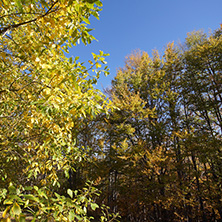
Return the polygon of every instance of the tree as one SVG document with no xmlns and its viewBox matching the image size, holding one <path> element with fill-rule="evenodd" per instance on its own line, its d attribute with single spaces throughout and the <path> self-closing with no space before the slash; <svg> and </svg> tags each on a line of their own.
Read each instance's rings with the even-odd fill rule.
<svg viewBox="0 0 222 222">
<path fill-rule="evenodd" d="M 101 72 L 107 74 L 107 70 L 102 68 L 106 54 L 101 51 L 99 55 L 93 54 L 93 59 L 89 63 L 89 68 L 78 61 L 78 57 L 68 59 L 64 54 L 72 46 L 77 44 L 80 40 L 85 44 L 89 44 L 94 38 L 89 32 L 88 26 L 90 16 L 98 17 L 102 3 L 98 1 L 81 0 L 77 1 L 69 0 L 22 0 L 2 0 L 1 4 L 0 31 L 0 101 L 1 105 L 0 114 L 1 135 L 0 140 L 0 158 L 1 168 L 0 172 L 1 206 L 7 206 L 2 216 L 6 217 L 10 213 L 9 218 L 14 217 L 19 221 L 24 221 L 27 210 L 36 218 L 48 221 L 52 217 L 56 221 L 89 221 L 90 217 L 87 213 L 87 208 L 94 210 L 99 207 L 91 196 L 97 191 L 90 185 L 82 191 L 68 189 L 68 193 L 61 188 L 67 184 L 67 178 L 71 169 L 75 171 L 75 166 L 85 158 L 83 149 L 78 146 L 78 135 L 75 130 L 84 122 L 86 116 L 91 119 L 99 113 L 106 112 L 109 107 L 108 102 L 99 90 L 95 90 L 93 86 Z M 89 71 L 95 71 L 96 76 L 90 78 Z M 101 220 L 105 219 L 104 215 Z"/>
<path fill-rule="evenodd" d="M 201 208 L 203 221 L 207 221 L 206 216 L 206 208 L 211 208 L 213 217 L 215 217 L 215 212 L 222 218 L 221 209 L 221 202 L 218 198 L 218 192 L 221 192 L 218 186 L 221 176 L 221 165 L 218 159 L 221 155 L 221 87 L 218 85 L 221 85 L 221 36 L 218 34 L 221 32 L 221 28 L 212 33 L 209 37 L 206 34 L 199 32 L 189 34 L 186 41 L 186 50 L 184 53 L 184 61 L 186 69 L 181 78 L 181 85 L 183 84 L 181 96 L 183 101 L 182 104 L 184 111 L 184 126 L 189 135 L 186 145 L 191 156 L 191 160 L 192 166 L 195 172 L 196 187 Z M 209 181 L 214 185 L 210 186 Z M 205 177 L 199 175 L 205 175 Z"/>
<path fill-rule="evenodd" d="M 152 58 L 145 52 L 135 52 L 128 56 L 124 67 L 119 69 L 108 93 L 116 109 L 109 112 L 109 117 L 101 118 L 100 129 L 104 129 L 100 137 L 103 143 L 100 149 L 104 151 L 105 156 L 97 162 L 97 172 L 100 172 L 100 185 L 104 191 L 102 195 L 103 201 L 106 200 L 111 210 L 120 212 L 123 221 L 212 221 L 221 220 L 221 201 L 220 197 L 221 189 L 221 89 L 221 28 L 208 35 L 201 32 L 189 33 L 184 45 L 180 46 L 170 43 L 166 47 L 162 57 L 154 50 Z"/>
</svg>

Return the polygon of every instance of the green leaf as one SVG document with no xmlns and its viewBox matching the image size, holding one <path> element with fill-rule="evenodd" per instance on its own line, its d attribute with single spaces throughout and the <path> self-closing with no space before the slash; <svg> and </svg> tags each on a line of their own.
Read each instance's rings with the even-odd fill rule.
<svg viewBox="0 0 222 222">
<path fill-rule="evenodd" d="M 74 221 L 75 215 L 74 211 L 72 209 L 69 213 L 68 217 L 69 221 Z"/>
<path fill-rule="evenodd" d="M 91 4 L 93 4 L 97 1 L 99 0 L 87 0 L 85 1 Z"/>
<path fill-rule="evenodd" d="M 34 186 L 34 188 L 37 192 L 39 188 L 36 186 Z"/>
<path fill-rule="evenodd" d="M 16 188 L 11 184 L 10 183 L 8 190 L 9 188 L 9 193 L 12 194 L 16 194 Z"/>
<path fill-rule="evenodd" d="M 49 7 L 46 1 L 44 0 L 40 0 L 42 5 L 46 7 L 47 9 Z"/>
<path fill-rule="evenodd" d="M 21 0 L 15 0 L 15 2 L 19 9 L 19 11 L 23 12 L 23 7 L 21 3 Z"/>
<path fill-rule="evenodd" d="M 98 0 L 98 1 L 95 2 L 96 5 L 100 7 L 104 6 L 103 5 L 103 3 L 102 2 Z"/>
<path fill-rule="evenodd" d="M 73 191 L 70 189 L 68 189 L 67 192 L 72 199 L 73 197 Z"/>
<path fill-rule="evenodd" d="M 28 186 L 24 188 L 25 190 L 29 191 L 33 189 L 33 187 L 29 186 Z"/>
<path fill-rule="evenodd" d="M 26 221 L 25 216 L 25 214 L 24 216 L 23 214 L 19 216 L 19 222 L 25 222 Z"/>
<path fill-rule="evenodd" d="M 20 215 L 22 211 L 21 210 L 20 206 L 15 202 L 13 205 L 12 209 L 11 209 L 14 214 L 16 215 Z"/>
<path fill-rule="evenodd" d="M 46 197 L 44 198 L 48 199 L 48 197 L 46 193 L 47 192 L 44 192 L 41 188 L 40 190 L 39 188 L 38 193 L 40 197 Z"/>
<path fill-rule="evenodd" d="M 39 200 L 39 199 L 31 194 L 26 194 L 28 195 L 24 195 L 24 198 L 28 200 L 32 200 L 38 202 Z"/>
<path fill-rule="evenodd" d="M 98 12 L 92 11 L 92 15 L 97 19 L 99 20 L 99 16 Z"/>
<path fill-rule="evenodd" d="M 13 204 L 13 203 L 12 199 L 6 199 L 3 203 L 4 205 Z"/>
<path fill-rule="evenodd" d="M 90 24 L 90 22 L 87 18 L 83 17 L 82 18 L 82 19 L 85 23 Z"/>
<path fill-rule="evenodd" d="M 56 192 L 54 193 L 58 200 L 59 199 L 62 197 L 57 193 Z"/>
<path fill-rule="evenodd" d="M 99 208 L 99 206 L 95 203 L 91 203 L 91 207 L 93 211 L 94 210 L 97 208 Z"/>
</svg>

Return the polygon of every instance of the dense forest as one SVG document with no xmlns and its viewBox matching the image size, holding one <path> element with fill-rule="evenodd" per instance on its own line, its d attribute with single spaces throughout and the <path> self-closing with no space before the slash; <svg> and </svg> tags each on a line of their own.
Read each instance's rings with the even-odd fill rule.
<svg viewBox="0 0 222 222">
<path fill-rule="evenodd" d="M 115 78 L 112 82 L 112 87 L 107 92 L 115 108 L 107 115 L 100 115 L 91 122 L 87 121 L 82 127 L 79 141 L 82 146 L 88 146 L 94 149 L 94 155 L 97 151 L 96 160 L 88 164 L 87 176 L 98 181 L 98 186 L 102 190 L 101 201 L 105 201 L 109 205 L 113 212 L 120 212 L 123 221 L 222 221 L 221 182 L 222 176 L 221 148 L 222 118 L 222 31 L 221 28 L 208 35 L 201 31 L 189 33 L 184 44 L 176 45 L 170 42 L 166 47 L 162 57 L 156 50 L 151 57 L 145 52 L 136 51 L 127 57 L 123 68 L 119 69 Z"/>
<path fill-rule="evenodd" d="M 110 88 L 106 89 L 105 95 L 94 87 L 101 74 L 109 74 L 105 59 L 106 55 L 101 50 L 99 55 L 92 53 L 92 60 L 83 64 L 78 61 L 78 57 L 66 58 L 69 48 L 76 45 L 80 40 L 87 45 L 94 39 L 87 26 L 91 16 L 98 18 L 102 3 L 98 0 L 9 0 L 2 0 L 0 11 L 0 150 L 0 206 L 2 221 L 9 221 L 13 218 L 17 221 L 106 221 L 137 222 L 180 221 L 195 222 L 222 221 L 222 42 L 222 26 L 216 30 L 207 34 L 202 31 L 190 32 L 183 44 L 168 43 L 162 55 L 155 49 L 152 55 L 138 50 L 126 57 L 124 68 L 119 68 Z"/>
</svg>

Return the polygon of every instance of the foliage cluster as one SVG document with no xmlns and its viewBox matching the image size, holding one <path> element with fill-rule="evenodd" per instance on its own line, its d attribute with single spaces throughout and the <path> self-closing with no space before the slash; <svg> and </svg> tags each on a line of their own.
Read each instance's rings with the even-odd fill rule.
<svg viewBox="0 0 222 222">
<path fill-rule="evenodd" d="M 84 143 L 93 146 L 99 157 L 92 171 L 97 173 L 93 178 L 98 180 L 98 187 L 103 190 L 101 202 L 105 200 L 113 212 L 120 212 L 123 221 L 218 221 L 222 220 L 222 201 L 221 197 L 222 171 L 221 160 L 222 156 L 222 45 L 221 28 L 207 35 L 201 31 L 189 33 L 183 45 L 168 44 L 162 56 L 157 51 L 153 51 L 152 58 L 145 52 L 136 51 L 126 58 L 125 66 L 119 69 L 110 89 L 107 91 L 116 109 L 109 112 L 109 118 L 102 115 L 92 122 L 85 125 L 86 129 L 90 125 L 91 131 L 84 131 L 88 136 Z M 95 146 L 95 132 L 100 138 Z"/>
<path fill-rule="evenodd" d="M 84 184 L 79 191 L 68 183 L 70 176 L 86 158 L 87 147 L 78 147 L 77 143 L 78 136 L 76 130 L 86 118 L 92 119 L 99 113 L 106 113 L 109 108 L 109 102 L 102 93 L 93 86 L 101 73 L 108 74 L 107 66 L 104 68 L 106 54 L 101 51 L 98 55 L 93 53 L 88 65 L 78 62 L 78 57 L 68 58 L 64 55 L 68 52 L 69 47 L 74 46 L 80 41 L 87 45 L 95 38 L 88 32 L 92 31 L 87 27 L 91 16 L 98 18 L 102 3 L 98 0 L 1 0 L 0 15 L 0 141 L 0 199 L 3 210 L 3 221 L 10 221 L 12 217 L 17 221 L 26 221 L 27 213 L 32 215 L 32 221 L 88 221 L 93 220 L 89 213 L 100 207 L 94 201 L 99 192 L 90 184 Z M 106 209 L 98 209 L 101 213 L 100 221 L 108 221 Z M 91 72 L 96 74 L 90 77 Z"/>
<path fill-rule="evenodd" d="M 184 45 L 168 44 L 162 56 L 155 50 L 151 58 L 146 52 L 136 51 L 126 58 L 125 66 L 119 69 L 111 87 L 107 92 L 110 100 L 93 87 L 101 73 L 108 74 L 105 58 L 106 54 L 101 51 L 98 55 L 92 53 L 92 61 L 87 65 L 79 62 L 78 57 L 66 58 L 65 53 L 81 41 L 88 45 L 94 38 L 87 27 L 91 16 L 98 18 L 102 3 L 98 0 L 1 0 L 0 15 L 0 155 L 0 205 L 2 212 L 3 221 L 9 221 L 13 218 L 17 221 L 115 221 L 118 211 L 121 216 L 121 221 L 133 221 L 137 222 L 150 221 L 222 221 L 222 163 L 222 86 L 222 27 L 208 35 L 200 31 L 188 34 Z"/>
</svg>

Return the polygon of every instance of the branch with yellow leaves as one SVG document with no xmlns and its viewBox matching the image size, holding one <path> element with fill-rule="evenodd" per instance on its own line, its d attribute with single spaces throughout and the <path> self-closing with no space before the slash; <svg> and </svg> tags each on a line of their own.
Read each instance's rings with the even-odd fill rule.
<svg viewBox="0 0 222 222">
<path fill-rule="evenodd" d="M 57 1 L 59 0 L 55 1 L 47 11 L 42 15 L 30 20 L 16 24 L 10 25 L 6 27 L 1 28 L 0 31 L 0 35 L 4 36 L 8 31 L 19 27 L 27 24 L 35 22 L 39 19 L 44 17 L 51 13 L 55 12 L 58 9 L 53 10 L 54 6 L 59 2 Z"/>
</svg>

